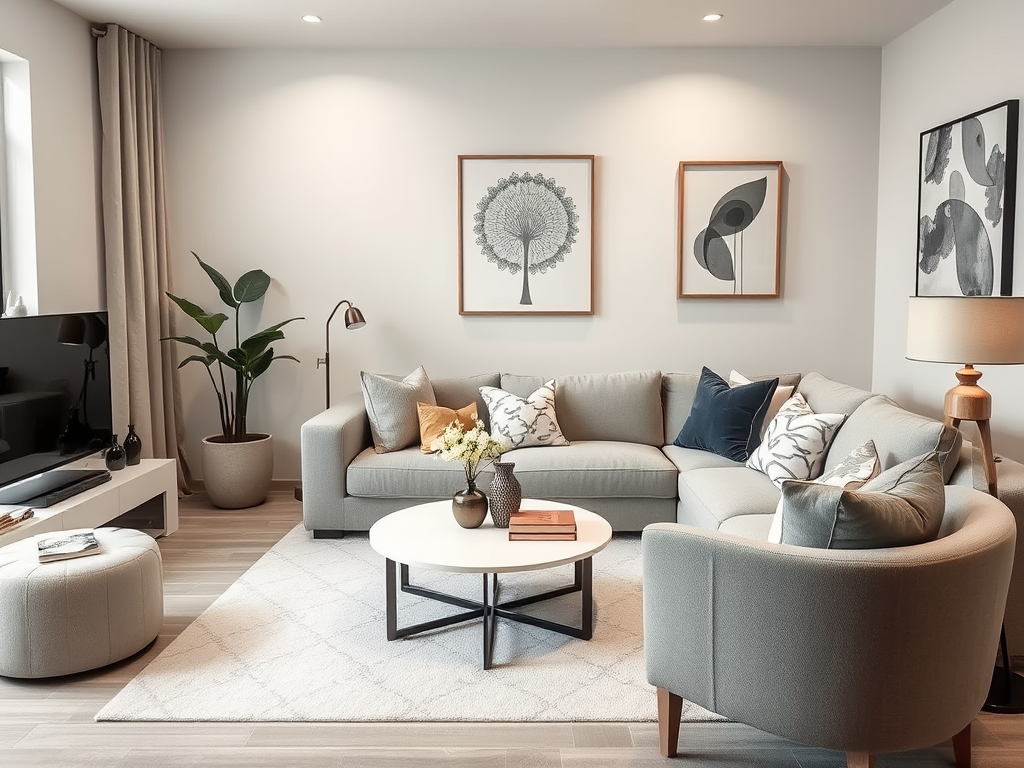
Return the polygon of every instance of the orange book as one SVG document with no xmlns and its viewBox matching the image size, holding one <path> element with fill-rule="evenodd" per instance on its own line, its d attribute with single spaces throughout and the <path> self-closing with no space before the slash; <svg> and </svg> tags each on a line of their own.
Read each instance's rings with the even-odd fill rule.
<svg viewBox="0 0 1024 768">
<path fill-rule="evenodd" d="M 509 529 L 514 532 L 523 533 L 574 533 L 577 529 L 573 510 L 519 510 L 511 512 Z"/>
</svg>

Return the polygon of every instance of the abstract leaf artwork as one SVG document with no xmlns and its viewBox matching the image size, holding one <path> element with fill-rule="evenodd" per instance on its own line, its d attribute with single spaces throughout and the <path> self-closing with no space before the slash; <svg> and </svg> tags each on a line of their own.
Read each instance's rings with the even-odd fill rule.
<svg viewBox="0 0 1024 768">
<path fill-rule="evenodd" d="M 917 296 L 977 296 L 1010 295 L 1012 288 L 1012 256 L 1014 223 L 1019 102 L 1013 99 L 922 133 L 920 142 L 917 268 Z"/>
<path fill-rule="evenodd" d="M 460 156 L 459 161 L 460 264 L 460 314 L 592 314 L 592 256 L 593 156 Z"/>
<path fill-rule="evenodd" d="M 679 177 L 680 225 L 677 295 L 681 298 L 773 298 L 779 295 L 779 250 L 781 219 L 781 185 L 782 163 L 777 161 L 744 163 L 697 161 L 680 163 Z"/>
</svg>

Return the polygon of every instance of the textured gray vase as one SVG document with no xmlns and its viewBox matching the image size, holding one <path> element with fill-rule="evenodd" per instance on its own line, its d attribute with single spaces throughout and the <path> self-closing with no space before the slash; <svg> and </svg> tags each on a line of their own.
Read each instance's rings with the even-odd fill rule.
<svg viewBox="0 0 1024 768">
<path fill-rule="evenodd" d="M 270 489 L 273 475 L 273 453 L 272 436 L 265 434 L 253 434 L 250 441 L 230 443 L 224 442 L 221 434 L 204 438 L 202 446 L 202 466 L 204 485 L 211 502 L 219 508 L 234 509 L 256 506 L 264 501 Z"/>
<path fill-rule="evenodd" d="M 496 528 L 509 528 L 511 513 L 519 509 L 522 497 L 522 491 L 520 483 L 513 473 L 515 464 L 511 462 L 494 462 L 494 473 L 490 487 L 489 507 L 493 523 Z"/>
</svg>

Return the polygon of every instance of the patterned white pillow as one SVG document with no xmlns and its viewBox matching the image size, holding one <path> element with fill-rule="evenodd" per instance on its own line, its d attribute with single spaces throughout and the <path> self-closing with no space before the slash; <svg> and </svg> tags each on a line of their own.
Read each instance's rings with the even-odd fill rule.
<svg viewBox="0 0 1024 768">
<path fill-rule="evenodd" d="M 876 447 L 872 440 L 868 441 L 853 449 L 848 456 L 831 470 L 813 482 L 820 484 L 837 486 L 849 490 L 856 490 L 879 474 L 881 469 Z M 782 543 L 783 499 L 780 499 L 768 535 L 768 543 Z"/>
<path fill-rule="evenodd" d="M 813 480 L 821 474 L 828 449 L 837 431 L 848 416 L 835 413 L 815 414 L 801 394 L 797 393 L 784 404 L 770 424 L 761 443 L 747 461 L 746 466 L 766 474 L 778 488 L 787 480 Z"/>
<path fill-rule="evenodd" d="M 555 411 L 555 381 L 551 379 L 525 399 L 499 388 L 484 386 L 478 389 L 488 409 L 492 436 L 512 448 L 552 445 L 568 445 L 558 426 Z"/>
</svg>

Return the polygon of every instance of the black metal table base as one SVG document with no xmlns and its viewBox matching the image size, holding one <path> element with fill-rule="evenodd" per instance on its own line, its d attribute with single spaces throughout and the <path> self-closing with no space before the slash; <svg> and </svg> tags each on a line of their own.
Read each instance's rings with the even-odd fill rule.
<svg viewBox="0 0 1024 768">
<path fill-rule="evenodd" d="M 575 562 L 574 582 L 568 586 L 504 602 L 498 602 L 499 585 L 496 574 L 482 573 L 482 601 L 476 601 L 410 584 L 408 565 L 386 559 L 386 609 L 387 637 L 389 641 L 480 618 L 483 618 L 483 669 L 491 669 L 496 625 L 499 618 L 526 624 L 580 639 L 591 640 L 593 631 L 592 560 L 589 557 Z M 459 613 L 404 627 L 398 627 L 397 600 L 399 586 L 401 591 L 467 609 Z M 558 623 L 519 612 L 515 609 L 569 594 L 580 591 L 582 614 L 580 627 Z"/>
</svg>

